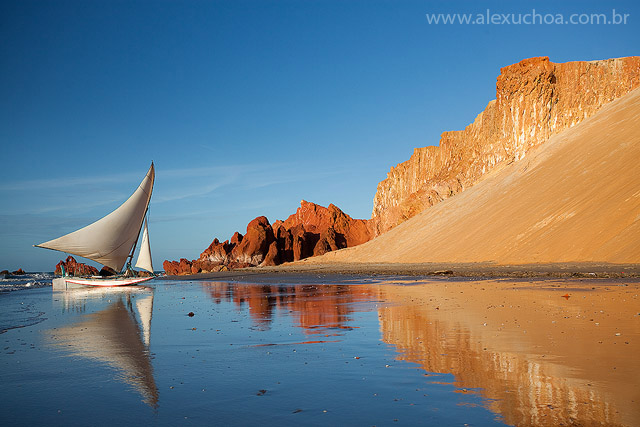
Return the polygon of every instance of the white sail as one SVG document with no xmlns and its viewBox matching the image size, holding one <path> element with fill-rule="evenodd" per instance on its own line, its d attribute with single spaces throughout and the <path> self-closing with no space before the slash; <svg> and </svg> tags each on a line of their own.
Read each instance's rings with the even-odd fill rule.
<svg viewBox="0 0 640 427">
<path fill-rule="evenodd" d="M 153 269 L 150 244 L 148 234 L 148 230 L 147 221 L 145 220 L 139 255 L 138 256 L 135 266 L 143 269 L 153 273 Z"/>
<path fill-rule="evenodd" d="M 153 187 L 155 175 L 153 162 L 148 172 L 138 188 L 129 199 L 107 216 L 81 229 L 53 240 L 35 246 L 61 251 L 84 257 L 119 271 L 122 269 L 138 237 L 150 199 Z"/>
</svg>

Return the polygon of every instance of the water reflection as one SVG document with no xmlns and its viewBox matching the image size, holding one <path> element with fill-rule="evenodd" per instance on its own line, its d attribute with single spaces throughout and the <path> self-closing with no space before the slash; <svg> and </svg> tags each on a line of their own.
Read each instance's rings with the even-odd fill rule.
<svg viewBox="0 0 640 427">
<path fill-rule="evenodd" d="M 511 307 L 511 312 L 499 320 L 488 315 L 480 306 L 457 289 L 444 291 L 427 286 L 379 286 L 377 290 L 379 297 L 390 303 L 379 309 L 379 318 L 383 341 L 394 345 L 399 353 L 398 359 L 418 364 L 427 372 L 450 373 L 454 375 L 459 392 L 478 392 L 488 399 L 488 409 L 501 416 L 506 423 L 516 425 L 558 425 L 575 424 L 636 425 L 640 418 L 638 400 L 638 363 L 632 349 L 621 340 L 617 355 L 599 354 L 592 330 L 596 327 L 592 319 L 582 319 L 585 312 L 594 311 L 593 304 L 580 302 L 570 307 L 560 307 L 565 301 L 558 295 L 540 305 L 544 310 L 534 308 L 533 302 L 543 296 L 539 293 L 517 294 L 502 302 L 503 311 Z M 569 322 L 564 330 L 554 329 L 557 318 Z M 630 376 L 615 372 L 630 369 Z M 450 299 L 445 311 L 444 299 Z M 626 309 L 635 309 L 631 304 Z"/>
<path fill-rule="evenodd" d="M 297 326 L 302 328 L 308 334 L 326 334 L 331 331 L 353 328 L 346 325 L 351 319 L 355 303 L 371 301 L 371 289 L 363 285 L 279 285 L 243 284 L 220 282 L 209 282 L 201 284 L 216 304 L 223 302 L 231 302 L 240 307 L 247 306 L 251 317 L 256 325 L 265 329 L 269 327 L 276 311 L 287 312 L 295 319 Z"/>
<path fill-rule="evenodd" d="M 109 365 L 118 371 L 116 379 L 129 385 L 138 393 L 146 404 L 155 407 L 158 401 L 158 394 L 149 353 L 150 331 L 153 307 L 153 292 L 152 288 L 136 287 L 137 288 L 103 289 L 95 288 L 72 290 L 54 293 L 54 301 L 61 304 L 64 311 L 87 311 L 87 304 L 104 302 L 108 304 L 106 308 L 82 316 L 80 320 L 72 325 L 48 331 L 51 345 L 68 353 L 68 356 L 81 357 Z"/>
<path fill-rule="evenodd" d="M 634 355 L 634 343 L 627 342 L 615 352 L 601 343 L 605 336 L 615 336 L 614 331 L 605 331 L 606 320 L 594 321 L 592 311 L 621 313 L 634 309 L 632 304 L 608 296 L 602 300 L 567 298 L 564 291 L 551 294 L 539 287 L 497 291 L 497 283 L 474 282 L 460 283 L 421 283 L 396 281 L 391 283 L 362 285 L 281 285 L 214 283 L 202 284 L 215 303 L 229 302 L 248 309 L 254 324 L 267 329 L 279 312 L 286 312 L 306 334 L 341 335 L 340 329 L 358 327 L 350 320 L 357 304 L 364 304 L 373 309 L 377 306 L 382 341 L 395 347 L 398 359 L 417 364 L 423 368 L 427 382 L 432 373 L 453 374 L 458 393 L 479 393 L 485 400 L 486 406 L 508 424 L 519 425 L 605 424 L 610 425 L 635 425 L 640 418 L 637 402 L 638 364 Z M 488 301 L 481 296 L 485 285 L 494 287 Z M 595 337 L 593 329 L 597 324 L 604 335 Z"/>
<path fill-rule="evenodd" d="M 202 373 L 195 364 L 191 374 L 208 376 L 217 368 L 216 381 L 225 376 L 219 362 L 225 359 L 221 349 L 233 342 L 233 351 L 256 356 L 254 345 L 273 345 L 271 340 L 281 340 L 279 327 L 290 328 L 289 321 L 310 337 L 301 339 L 305 343 L 328 342 L 359 326 L 356 312 L 377 311 L 381 339 L 397 352 L 397 358 L 421 366 L 426 383 L 433 381 L 432 373 L 453 374 L 458 393 L 479 393 L 488 408 L 507 424 L 520 425 L 640 425 L 639 363 L 637 358 L 640 333 L 634 294 L 610 293 L 591 294 L 578 297 L 579 288 L 554 291 L 542 289 L 540 283 L 530 290 L 511 284 L 505 287 L 494 281 L 455 283 L 450 281 L 414 283 L 396 281 L 379 284 L 332 284 L 322 285 L 244 284 L 221 282 L 200 283 L 207 297 L 198 304 L 232 306 L 249 314 L 251 327 L 241 322 L 231 333 L 221 322 L 233 321 L 228 318 L 201 316 L 205 308 L 195 306 L 197 324 L 190 321 L 179 326 L 189 333 L 182 336 L 198 358 L 204 353 L 221 355 Z M 54 345 L 74 356 L 79 356 L 114 367 L 120 373 L 117 379 L 131 385 L 151 407 L 158 403 L 158 395 L 148 351 L 153 297 L 151 290 L 137 290 L 54 294 L 63 310 L 73 312 L 90 312 L 73 325 L 50 332 Z M 378 334 L 370 333 L 365 344 L 359 342 L 357 358 L 350 358 L 348 368 L 370 361 L 365 349 L 376 347 Z M 294 356 L 276 360 L 275 355 L 289 354 L 272 352 L 269 362 L 278 369 Z M 224 393 L 237 384 L 238 372 L 233 372 L 224 388 Z M 385 372 L 377 376 L 393 382 L 394 370 L 383 368 Z M 246 329 L 266 331 L 258 336 L 246 337 Z M 351 336 L 367 331 L 378 331 L 374 318 L 373 328 L 358 329 Z M 92 310 L 95 299 L 107 306 L 98 311 Z M 308 353 L 297 352 L 295 357 L 312 354 L 315 346 L 307 346 Z M 249 351 L 237 346 L 236 342 L 248 343 Z M 621 335 L 616 328 L 618 324 L 626 326 Z M 216 351 L 195 353 L 206 347 Z M 175 295 L 168 293 L 168 301 L 175 301 Z M 331 370 L 335 365 L 326 365 L 322 369 Z M 624 322 L 627 317 L 633 318 L 634 323 Z M 169 341 L 172 348 L 175 344 L 173 335 Z M 212 311 L 228 313 L 233 310 Z M 176 326 L 172 317 L 170 327 Z"/>
</svg>

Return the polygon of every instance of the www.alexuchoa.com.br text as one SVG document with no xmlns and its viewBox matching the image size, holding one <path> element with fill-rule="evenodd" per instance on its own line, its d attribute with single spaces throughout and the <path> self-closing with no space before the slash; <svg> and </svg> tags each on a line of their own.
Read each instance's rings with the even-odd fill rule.
<svg viewBox="0 0 640 427">
<path fill-rule="evenodd" d="M 575 13 L 571 14 L 555 13 L 542 13 L 533 9 L 529 12 L 525 13 L 496 13 L 487 8 L 484 13 L 427 13 L 426 17 L 428 24 L 441 24 L 450 25 L 454 24 L 469 25 L 573 25 L 626 25 L 629 21 L 630 14 L 617 12 L 614 8 L 608 13 Z"/>
</svg>

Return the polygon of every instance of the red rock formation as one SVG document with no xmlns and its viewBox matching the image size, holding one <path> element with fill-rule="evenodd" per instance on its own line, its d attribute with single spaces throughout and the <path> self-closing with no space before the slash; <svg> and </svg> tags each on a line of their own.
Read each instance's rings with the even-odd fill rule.
<svg viewBox="0 0 640 427">
<path fill-rule="evenodd" d="M 260 216 L 251 221 L 247 226 L 247 231 L 241 242 L 232 250 L 231 255 L 232 259 L 237 262 L 242 264 L 257 265 L 261 264 L 267 253 L 271 244 L 275 239 L 270 223 L 266 217 Z"/>
<path fill-rule="evenodd" d="M 180 261 L 171 261 L 165 260 L 163 263 L 163 268 L 168 275 L 191 274 L 192 262 L 184 258 L 181 258 Z"/>
<path fill-rule="evenodd" d="M 69 275 L 75 276 L 79 276 L 98 275 L 99 271 L 95 267 L 87 265 L 82 263 L 78 263 L 73 256 L 68 256 L 66 261 L 60 261 L 56 266 L 54 274 L 57 275 L 62 275 L 62 267 L 64 267 L 65 272 Z"/>
<path fill-rule="evenodd" d="M 280 260 L 278 248 L 277 241 L 274 240 L 270 245 L 267 253 L 261 265 L 264 266 L 274 266 L 280 264 Z"/>
<path fill-rule="evenodd" d="M 236 231 L 230 240 L 230 244 L 232 245 L 236 245 L 240 243 L 241 243 L 242 239 L 243 239 L 243 235 Z"/>
<path fill-rule="evenodd" d="M 333 228 L 339 239 L 344 239 L 345 247 L 355 246 L 366 242 L 372 238 L 372 233 L 369 220 L 353 219 L 331 203 L 327 208 L 313 203 L 302 200 L 301 205 L 294 214 L 288 217 L 281 226 L 290 229 L 297 225 L 302 225 L 306 231 L 317 234 L 321 234 L 329 228 Z"/>
<path fill-rule="evenodd" d="M 306 231 L 302 224 L 298 224 L 288 230 L 291 234 L 292 240 L 293 257 L 292 261 L 297 261 L 313 256 L 313 249 L 317 241 L 317 235 Z"/>
<path fill-rule="evenodd" d="M 174 261 L 165 260 L 163 263 L 163 269 L 167 275 L 177 275 L 179 274 L 178 269 L 178 262 Z"/>
<path fill-rule="evenodd" d="M 191 273 L 191 271 L 192 263 L 186 259 L 182 258 L 181 258 L 178 264 L 179 271 L 184 272 L 187 274 Z"/>
<path fill-rule="evenodd" d="M 268 266 L 299 260 L 368 241 L 372 235 L 368 220 L 353 219 L 332 204 L 327 208 L 303 200 L 299 209 L 285 221 L 277 220 L 272 227 L 266 217 L 262 216 L 251 221 L 244 236 L 236 232 L 230 240 L 222 243 L 216 238 L 197 260 L 164 261 L 163 268 L 168 275 L 179 275 L 218 271 L 224 267 L 232 269 L 261 265 Z"/>
<path fill-rule="evenodd" d="M 496 97 L 474 121 L 462 131 L 443 132 L 439 146 L 417 147 L 409 160 L 391 169 L 386 179 L 378 184 L 372 215 L 373 228 L 377 236 L 432 205 L 471 186 L 492 169 L 522 158 L 531 149 L 547 141 L 549 137 L 573 126 L 597 112 L 602 106 L 640 86 L 640 57 L 633 57 L 594 61 L 557 64 L 550 62 L 548 57 L 529 58 L 515 64 L 502 68 L 496 84 Z"/>
<path fill-rule="evenodd" d="M 227 241 L 220 243 L 217 237 L 205 251 L 201 253 L 199 260 L 204 261 L 206 260 L 214 265 L 219 265 L 224 264 L 227 262 L 229 254 L 236 245 L 236 243 L 230 243 Z"/>
<path fill-rule="evenodd" d="M 279 253 L 280 263 L 293 261 L 294 257 L 293 252 L 293 237 L 291 231 L 286 229 L 281 226 L 283 222 L 279 220 L 274 223 L 274 233 Z"/>
<path fill-rule="evenodd" d="M 321 233 L 318 241 L 314 247 L 313 256 L 317 256 L 322 255 L 328 252 L 340 249 L 337 242 L 338 236 L 334 229 L 331 227 Z"/>
</svg>

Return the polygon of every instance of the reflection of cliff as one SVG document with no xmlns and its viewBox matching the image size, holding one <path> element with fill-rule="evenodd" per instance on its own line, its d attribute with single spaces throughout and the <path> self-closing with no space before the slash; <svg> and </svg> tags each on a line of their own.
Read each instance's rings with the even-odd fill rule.
<svg viewBox="0 0 640 427">
<path fill-rule="evenodd" d="M 472 302 L 476 296 L 460 295 L 457 289 L 442 293 L 433 292 L 427 287 L 390 287 L 379 287 L 380 298 L 393 303 L 380 309 L 380 324 L 384 341 L 395 346 L 400 354 L 398 359 L 419 364 L 426 372 L 452 373 L 460 389 L 480 389 L 480 394 L 489 399 L 489 409 L 502 416 L 506 423 L 518 425 L 589 425 L 603 423 L 607 425 L 634 425 L 640 418 L 638 410 L 637 371 L 633 350 L 621 340 L 606 348 L 606 337 L 616 336 L 613 332 L 603 331 L 602 338 L 589 331 L 597 326 L 588 319 L 580 320 L 588 309 L 593 312 L 593 303 L 567 309 L 563 307 L 559 292 L 554 296 L 553 303 L 535 304 L 526 301 L 531 295 L 514 293 L 513 299 L 500 300 L 497 310 L 509 310 L 501 318 L 486 314 L 495 307 Z M 561 319 L 569 323 L 562 330 L 554 327 Z M 539 301 L 545 296 L 537 293 L 534 299 Z M 615 354 L 616 347 L 626 355 Z"/>
<path fill-rule="evenodd" d="M 299 326 L 304 329 L 306 333 L 326 333 L 328 329 L 340 329 L 345 327 L 345 323 L 349 321 L 352 310 L 352 303 L 368 299 L 368 291 L 364 286 L 350 285 L 267 285 L 249 284 L 245 285 L 221 282 L 214 282 L 204 284 L 212 299 L 217 302 L 223 301 L 231 301 L 240 306 L 246 304 L 253 319 L 257 324 L 268 325 L 271 321 L 276 310 L 289 312 L 296 320 Z"/>
<path fill-rule="evenodd" d="M 150 334 L 150 327 L 153 299 L 153 295 L 139 295 L 134 305 L 129 293 L 121 290 L 119 295 L 112 291 L 109 295 L 117 300 L 103 310 L 83 316 L 81 321 L 66 327 L 50 330 L 50 341 L 53 346 L 57 347 L 73 356 L 81 357 L 104 363 L 118 370 L 120 374 L 117 378 L 132 386 L 143 398 L 144 402 L 151 406 L 156 406 L 158 401 L 158 392 L 155 382 L 148 349 Z M 137 310 L 140 317 L 140 325 L 136 319 L 135 310 Z M 74 302 L 80 301 L 75 297 Z"/>
</svg>

